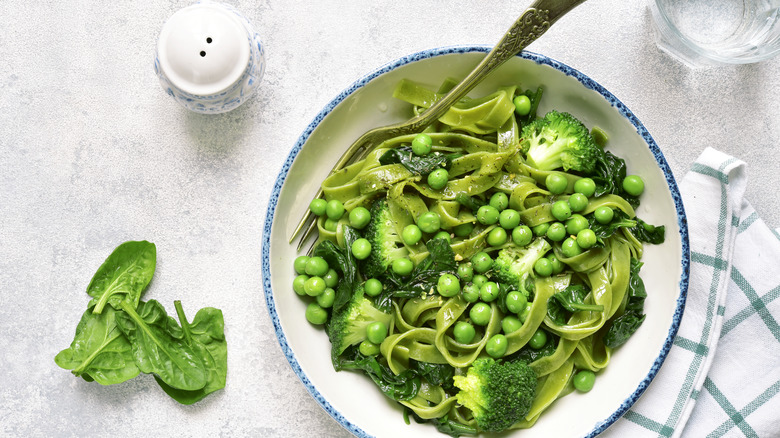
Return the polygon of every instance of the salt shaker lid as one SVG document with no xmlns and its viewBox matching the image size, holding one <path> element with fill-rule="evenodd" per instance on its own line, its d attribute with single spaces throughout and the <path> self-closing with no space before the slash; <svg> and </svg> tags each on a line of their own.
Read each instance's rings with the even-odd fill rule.
<svg viewBox="0 0 780 438">
<path fill-rule="evenodd" d="M 165 22 L 160 33 L 157 50 L 160 67 L 172 83 L 183 91 L 196 95 L 212 95 L 227 89 L 241 77 L 249 62 L 250 52 L 247 31 L 237 17 L 229 11 L 207 2 L 202 2 L 184 8 L 176 12 Z"/>
</svg>

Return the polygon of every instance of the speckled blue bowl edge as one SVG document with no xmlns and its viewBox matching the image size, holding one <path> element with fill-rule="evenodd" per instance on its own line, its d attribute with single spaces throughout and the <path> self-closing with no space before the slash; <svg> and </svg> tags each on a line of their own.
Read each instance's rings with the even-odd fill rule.
<svg viewBox="0 0 780 438">
<path fill-rule="evenodd" d="M 330 404 L 303 372 L 288 343 L 277 312 L 270 277 L 270 252 L 271 230 L 280 193 L 292 165 L 299 152 L 314 130 L 333 109 L 351 94 L 379 76 L 398 67 L 417 61 L 441 55 L 477 52 L 486 53 L 491 49 L 486 46 L 447 46 L 414 53 L 395 60 L 362 77 L 340 93 L 319 112 L 304 130 L 289 153 L 277 177 L 270 196 L 263 230 L 262 245 L 262 273 L 264 293 L 268 311 L 281 349 L 293 370 L 308 391 L 327 413 L 346 429 L 357 437 L 366 438 L 372 437 L 347 419 Z M 679 282 L 679 294 L 673 319 L 663 346 L 646 377 L 641 381 L 633 393 L 621 403 L 620 407 L 607 418 L 595 425 L 593 430 L 586 437 L 594 437 L 603 432 L 629 410 L 656 376 L 668 354 L 678 330 L 684 312 L 689 280 L 690 253 L 687 220 L 678 186 L 666 159 L 657 144 L 641 122 L 620 100 L 591 78 L 568 65 L 536 53 L 524 51 L 517 56 L 547 65 L 575 78 L 587 88 L 599 93 L 630 122 L 645 141 L 664 175 L 675 205 L 682 248 L 681 275 Z"/>
</svg>

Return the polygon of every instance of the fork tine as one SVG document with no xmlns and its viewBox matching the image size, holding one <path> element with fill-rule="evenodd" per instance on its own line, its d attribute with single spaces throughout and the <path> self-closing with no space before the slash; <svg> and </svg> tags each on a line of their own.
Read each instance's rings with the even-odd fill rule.
<svg viewBox="0 0 780 438">
<path fill-rule="evenodd" d="M 317 227 L 317 223 L 316 219 L 311 221 L 303 234 L 300 239 L 297 246 L 297 250 L 299 253 L 304 244 L 309 238 L 316 231 Z"/>
</svg>

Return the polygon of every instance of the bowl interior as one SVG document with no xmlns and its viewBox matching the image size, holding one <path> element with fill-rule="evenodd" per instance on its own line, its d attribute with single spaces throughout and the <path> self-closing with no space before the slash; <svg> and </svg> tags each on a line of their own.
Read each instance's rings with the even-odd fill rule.
<svg viewBox="0 0 780 438">
<path fill-rule="evenodd" d="M 350 143 L 368 129 L 409 118 L 408 104 L 392 99 L 392 91 L 399 80 L 407 78 L 435 87 L 446 77 L 462 78 L 477 64 L 487 50 L 481 47 L 459 47 L 433 50 L 409 56 L 384 67 L 364 78 L 342 93 L 314 119 L 291 153 L 278 179 L 269 207 L 263 244 L 264 280 L 266 298 L 282 349 L 295 371 L 318 402 L 347 429 L 359 436 L 383 436 L 430 437 L 439 434 L 432 425 L 405 424 L 398 405 L 385 397 L 366 376 L 352 372 L 335 372 L 330 362 L 330 344 L 324 331 L 307 323 L 303 314 L 307 303 L 292 291 L 293 272 L 292 262 L 298 254 L 287 241 L 320 183 Z M 539 420 L 533 428 L 535 434 L 560 437 L 594 435 L 608 426 L 640 396 L 665 357 L 680 320 L 687 283 L 687 233 L 679 192 L 663 155 L 639 122 L 622 103 L 592 80 L 575 70 L 540 55 L 525 53 L 508 61 L 470 94 L 476 96 L 492 92 L 500 85 L 519 84 L 523 89 L 543 86 L 545 90 L 539 113 L 554 109 L 570 112 L 589 127 L 598 126 L 610 134 L 609 149 L 626 160 L 629 172 L 641 175 L 647 185 L 637 214 L 649 223 L 666 225 L 666 242 L 661 246 L 646 245 L 641 273 L 648 292 L 645 308 L 647 318 L 633 338 L 613 354 L 610 365 L 598 376 L 594 389 L 586 394 L 573 393 L 557 401 Z"/>
</svg>

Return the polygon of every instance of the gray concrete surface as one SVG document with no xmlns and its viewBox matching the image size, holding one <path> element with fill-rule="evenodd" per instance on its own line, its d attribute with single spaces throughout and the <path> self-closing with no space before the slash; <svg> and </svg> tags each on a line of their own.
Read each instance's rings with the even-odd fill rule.
<svg viewBox="0 0 780 438">
<path fill-rule="evenodd" d="M 0 436 L 181 436 L 344 437 L 349 436 L 306 392 L 280 352 L 264 302 L 260 268 L 262 228 L 270 189 L 286 155 L 304 128 L 326 103 L 363 74 L 405 54 L 434 47 L 462 44 L 494 44 L 527 4 L 521 1 L 408 0 L 384 1 L 229 1 L 251 19 L 267 43 L 267 70 L 261 89 L 249 103 L 225 115 L 206 116 L 189 113 L 164 94 L 151 68 L 155 41 L 164 19 L 189 2 L 177 0 L 130 1 L 4 1 L 0 29 Z M 613 92 L 641 119 L 657 141 L 679 180 L 704 147 L 712 146 L 748 162 L 748 198 L 771 227 L 780 227 L 777 190 L 780 185 L 780 57 L 760 64 L 691 70 L 657 49 L 646 3 L 617 0 L 592 0 L 565 17 L 530 49 L 577 68 Z M 81 381 L 53 364 L 54 354 L 68 346 L 87 299 L 84 290 L 97 267 L 118 243 L 144 238 L 158 244 L 158 270 L 147 297 L 158 299 L 169 309 L 178 298 L 189 311 L 212 305 L 225 311 L 229 349 L 228 387 L 198 404 L 184 408 L 162 394 L 151 377 L 143 376 L 124 384 L 106 387 Z"/>
</svg>

